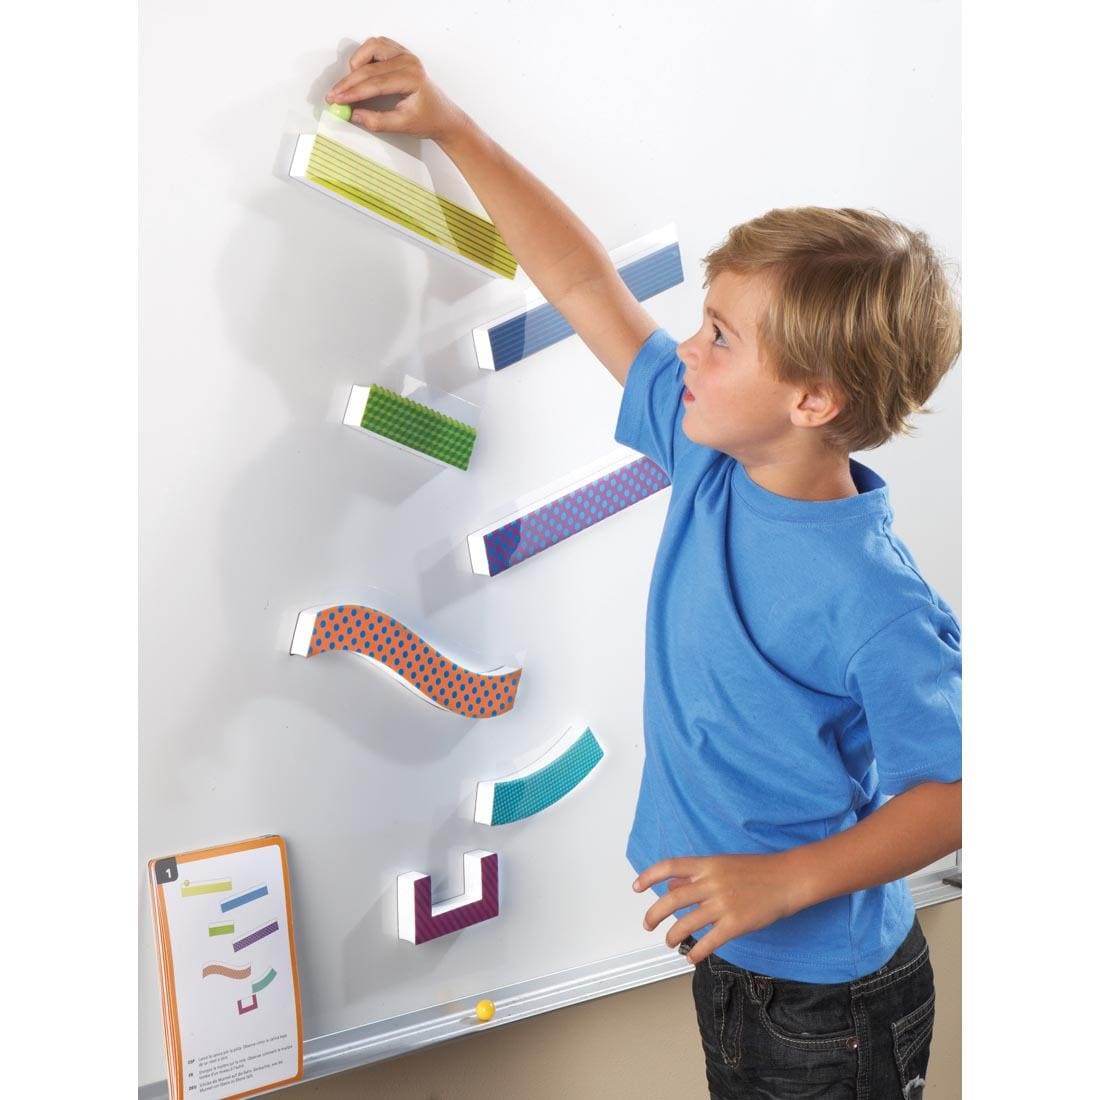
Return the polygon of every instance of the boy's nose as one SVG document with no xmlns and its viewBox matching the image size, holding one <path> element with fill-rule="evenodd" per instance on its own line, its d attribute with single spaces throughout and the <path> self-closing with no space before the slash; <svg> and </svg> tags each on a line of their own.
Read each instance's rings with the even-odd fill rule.
<svg viewBox="0 0 1100 1100">
<path fill-rule="evenodd" d="M 694 340 L 689 338 L 677 346 L 677 353 L 685 367 L 684 375 L 686 383 L 690 389 L 693 385 L 693 379 L 699 367 L 699 358 Z"/>
</svg>

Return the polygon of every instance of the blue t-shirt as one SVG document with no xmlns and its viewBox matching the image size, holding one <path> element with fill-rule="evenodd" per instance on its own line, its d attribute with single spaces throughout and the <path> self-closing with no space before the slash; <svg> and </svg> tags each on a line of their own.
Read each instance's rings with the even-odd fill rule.
<svg viewBox="0 0 1100 1100">
<path fill-rule="evenodd" d="M 893 795 L 927 780 L 951 782 L 961 777 L 960 629 L 952 610 L 923 579 L 905 545 L 893 534 L 886 485 L 870 468 L 849 461 L 859 495 L 829 502 L 783 498 L 756 484 L 733 457 L 690 441 L 682 431 L 684 366 L 668 333 L 659 329 L 647 339 L 628 372 L 615 439 L 655 460 L 671 477 L 671 499 L 654 566 L 647 611 L 644 709 L 645 763 L 627 857 L 638 872 L 668 857 L 777 852 L 819 840 L 854 825 Z M 716 954 L 743 968 L 781 978 L 820 983 L 851 981 L 882 966 L 900 945 L 915 918 L 907 883 L 901 880 L 823 902 L 720 946 Z"/>
</svg>

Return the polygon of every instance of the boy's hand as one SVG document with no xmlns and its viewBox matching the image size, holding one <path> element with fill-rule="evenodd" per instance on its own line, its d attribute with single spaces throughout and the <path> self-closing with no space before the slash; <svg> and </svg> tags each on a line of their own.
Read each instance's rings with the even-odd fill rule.
<svg viewBox="0 0 1100 1100">
<path fill-rule="evenodd" d="M 326 99 L 329 103 L 354 104 L 386 94 L 403 97 L 392 110 L 383 112 L 354 107 L 351 119 L 368 130 L 398 132 L 434 140 L 465 178 L 516 260 L 548 302 L 557 308 L 597 358 L 621 384 L 643 343 L 658 327 L 624 282 L 599 241 L 555 194 L 494 141 L 430 81 L 419 59 L 397 43 L 385 38 L 370 38 L 356 50 L 349 63 L 349 73 L 334 84 Z"/>
<path fill-rule="evenodd" d="M 357 107 L 352 112 L 351 120 L 371 131 L 398 132 L 441 142 L 448 134 L 462 127 L 467 120 L 463 112 L 441 92 L 428 77 L 420 60 L 401 45 L 388 38 L 371 37 L 355 51 L 349 62 L 349 73 L 335 84 L 325 98 L 328 103 L 352 104 L 384 95 L 397 94 L 403 97 L 392 110 L 378 111 Z"/>
<path fill-rule="evenodd" d="M 669 891 L 647 911 L 642 925 L 650 931 L 676 910 L 696 906 L 672 925 L 665 937 L 669 948 L 678 947 L 687 936 L 709 924 L 714 926 L 691 950 L 686 958 L 697 965 L 722 944 L 743 934 L 763 928 L 803 907 L 798 901 L 797 880 L 783 853 L 674 858 L 661 861 L 643 871 L 633 885 L 639 893 L 658 882 L 669 880 Z"/>
<path fill-rule="evenodd" d="M 961 846 L 962 781 L 948 783 L 927 780 L 898 795 L 853 826 L 823 839 L 771 854 L 735 855 L 667 859 L 645 870 L 633 884 L 637 892 L 669 879 L 669 892 L 648 910 L 643 923 L 649 931 L 677 909 L 698 906 L 671 926 L 665 940 L 670 947 L 676 947 L 690 934 L 710 923 L 714 926 L 687 955 L 697 965 L 721 944 L 828 899 L 849 894 L 908 876 Z"/>
</svg>

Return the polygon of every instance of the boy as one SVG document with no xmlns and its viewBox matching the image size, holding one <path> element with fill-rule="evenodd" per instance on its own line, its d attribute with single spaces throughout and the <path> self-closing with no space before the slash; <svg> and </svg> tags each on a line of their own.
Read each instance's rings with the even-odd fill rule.
<svg viewBox="0 0 1100 1100">
<path fill-rule="evenodd" d="M 389 38 L 371 38 L 358 49 L 327 101 L 353 104 L 393 93 L 403 97 L 391 112 L 355 108 L 351 120 L 368 128 L 435 139 L 469 182 L 522 267 L 624 389 L 615 438 L 655 459 L 673 480 L 668 515 L 656 558 L 647 615 L 644 773 L 627 854 L 639 874 L 633 888 L 658 893 L 643 922 L 649 930 L 676 914 L 665 940 L 696 964 L 694 992 L 712 1097 L 921 1097 L 932 1031 L 934 991 L 928 954 L 903 877 L 961 846 L 959 627 L 949 607 L 923 580 L 905 546 L 892 534 L 885 484 L 848 453 L 882 444 L 923 404 L 959 353 L 961 323 L 942 269 L 925 238 L 880 216 L 853 210 L 779 209 L 736 228 L 707 259 L 707 293 L 700 330 L 677 347 L 623 284 L 598 241 L 551 192 L 491 140 L 429 80 L 417 58 Z"/>
</svg>

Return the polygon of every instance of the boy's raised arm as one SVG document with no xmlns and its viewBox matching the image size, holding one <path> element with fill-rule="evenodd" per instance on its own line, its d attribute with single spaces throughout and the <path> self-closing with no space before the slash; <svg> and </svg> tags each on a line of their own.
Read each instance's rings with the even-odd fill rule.
<svg viewBox="0 0 1100 1100">
<path fill-rule="evenodd" d="M 399 132 L 435 140 L 465 177 L 518 262 L 546 299 L 564 315 L 579 336 L 622 385 L 640 346 L 658 326 L 625 285 L 598 240 L 555 194 L 504 150 L 432 83 L 418 58 L 388 38 L 370 38 L 351 57 L 349 73 L 335 84 L 326 99 L 334 103 L 356 103 L 382 95 L 397 94 L 404 96 L 390 112 L 355 108 L 351 119 L 371 131 Z"/>
</svg>

